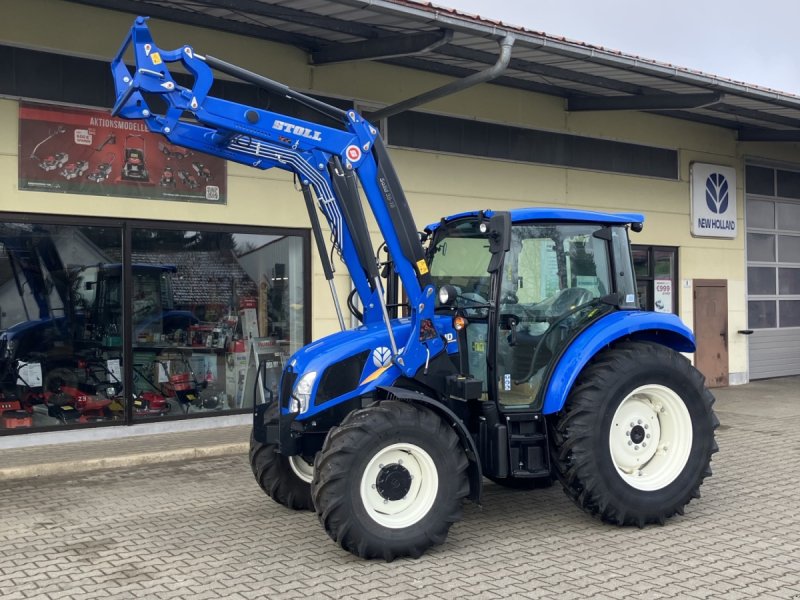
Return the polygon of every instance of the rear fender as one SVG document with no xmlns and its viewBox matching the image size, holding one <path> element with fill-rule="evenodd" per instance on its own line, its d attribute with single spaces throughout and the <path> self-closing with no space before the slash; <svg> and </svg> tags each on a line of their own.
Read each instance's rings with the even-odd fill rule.
<svg viewBox="0 0 800 600">
<path fill-rule="evenodd" d="M 376 389 L 387 393 L 391 397 L 399 400 L 422 405 L 436 412 L 447 424 L 451 426 L 458 436 L 462 447 L 468 459 L 468 466 L 467 470 L 470 487 L 469 499 L 475 503 L 480 504 L 482 489 L 482 471 L 476 445 L 472 437 L 461 420 L 452 410 L 433 399 L 421 393 L 395 386 L 381 386 Z"/>
<path fill-rule="evenodd" d="M 566 350 L 560 357 L 547 382 L 544 395 L 543 414 L 552 414 L 561 410 L 572 387 L 579 374 L 588 362 L 598 353 L 621 339 L 631 339 L 661 344 L 679 352 L 695 352 L 695 340 L 691 331 L 676 315 L 638 311 L 619 311 L 610 314 L 594 322 L 574 339 Z"/>
</svg>

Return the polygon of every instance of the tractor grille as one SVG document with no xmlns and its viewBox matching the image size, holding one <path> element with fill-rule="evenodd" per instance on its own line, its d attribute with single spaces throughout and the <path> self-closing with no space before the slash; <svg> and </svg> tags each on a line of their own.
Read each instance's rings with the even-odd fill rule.
<svg viewBox="0 0 800 600">
<path fill-rule="evenodd" d="M 282 408 L 288 408 L 290 397 L 298 375 L 294 371 L 288 370 L 291 368 L 289 366 L 283 373 L 281 380 L 279 401 Z"/>
<path fill-rule="evenodd" d="M 366 361 L 370 354 L 370 350 L 352 356 L 330 366 L 326 369 L 321 379 L 314 402 L 317 405 L 357 389 Z"/>
</svg>

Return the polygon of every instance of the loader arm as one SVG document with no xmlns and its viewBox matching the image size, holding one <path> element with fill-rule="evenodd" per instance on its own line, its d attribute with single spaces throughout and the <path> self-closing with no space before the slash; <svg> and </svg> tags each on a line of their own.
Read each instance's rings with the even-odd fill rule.
<svg viewBox="0 0 800 600">
<path fill-rule="evenodd" d="M 279 168 L 296 174 L 304 190 L 312 190 L 330 228 L 332 244 L 349 271 L 363 308 L 363 323 L 385 322 L 395 363 L 406 375 L 413 375 L 429 358 L 444 350 L 444 343 L 433 327 L 435 295 L 419 236 L 398 178 L 378 131 L 353 110 L 346 111 L 294 91 L 286 86 L 209 56 L 198 55 L 189 45 L 168 52 L 155 46 L 144 17 L 137 18 L 111 66 L 116 88 L 116 101 L 112 114 L 131 119 L 142 119 L 151 131 L 165 136 L 169 142 L 259 169 Z M 212 68 L 299 102 L 340 123 L 340 127 L 332 127 L 209 96 L 213 79 Z M 376 257 L 371 243 L 364 207 L 358 193 L 359 182 L 410 302 L 411 333 L 407 339 L 395 340 L 388 313 Z M 177 84 L 166 65 L 178 62 L 195 78 L 190 89 Z M 167 104 L 164 114 L 154 114 L 146 98 L 158 94 Z M 317 239 L 322 264 L 330 281 L 332 277 L 323 244 Z M 133 71 L 123 62 L 130 46 L 136 63 Z M 194 116 L 196 123 L 181 120 L 186 112 Z M 309 211 L 313 226 L 316 215 Z"/>
</svg>

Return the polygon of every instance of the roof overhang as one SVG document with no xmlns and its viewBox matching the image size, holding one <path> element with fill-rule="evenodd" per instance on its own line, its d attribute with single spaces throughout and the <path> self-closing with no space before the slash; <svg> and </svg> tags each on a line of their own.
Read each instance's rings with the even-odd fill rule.
<svg viewBox="0 0 800 600">
<path fill-rule="evenodd" d="M 292 45 L 309 53 L 309 63 L 321 67 L 343 61 L 370 60 L 451 76 L 460 80 L 491 69 L 498 61 L 498 43 L 510 36 L 514 38 L 513 53 L 504 70 L 490 79 L 492 84 L 563 97 L 568 111 L 646 111 L 735 130 L 741 141 L 800 141 L 800 97 L 667 64 L 484 19 L 415 0 L 305 0 L 291 3 L 281 0 L 69 0 L 78 3 L 173 21 Z"/>
</svg>

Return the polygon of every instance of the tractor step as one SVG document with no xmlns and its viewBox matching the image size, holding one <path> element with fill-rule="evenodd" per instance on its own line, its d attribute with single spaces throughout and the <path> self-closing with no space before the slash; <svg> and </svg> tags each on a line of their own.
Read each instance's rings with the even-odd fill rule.
<svg viewBox="0 0 800 600">
<path fill-rule="evenodd" d="M 488 475 L 495 477 L 534 478 L 550 475 L 547 429 L 544 417 L 540 413 L 526 412 L 498 414 L 488 406 L 479 430 L 479 444 L 484 472 Z"/>
<path fill-rule="evenodd" d="M 550 470 L 546 424 L 543 416 L 538 413 L 509 413 L 504 416 L 508 430 L 509 474 L 516 478 L 529 478 L 545 476 L 549 474 Z"/>
</svg>

